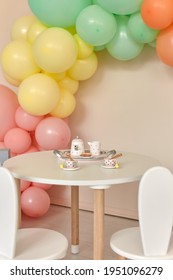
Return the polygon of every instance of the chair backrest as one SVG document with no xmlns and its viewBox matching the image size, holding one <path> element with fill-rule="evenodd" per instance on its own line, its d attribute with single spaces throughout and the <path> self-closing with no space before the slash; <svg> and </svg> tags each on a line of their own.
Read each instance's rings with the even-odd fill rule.
<svg viewBox="0 0 173 280">
<path fill-rule="evenodd" d="M 165 255 L 168 249 L 173 223 L 173 174 L 165 167 L 158 166 L 150 169 L 144 174 L 139 184 L 138 205 L 139 221 L 144 255 L 148 256 L 161 255 Z"/>
<path fill-rule="evenodd" d="M 18 225 L 18 210 L 19 208 L 18 201 L 19 203 L 17 186 L 15 180 L 9 170 L 3 167 L 0 167 L 0 255 L 6 256 L 7 257 L 11 259 L 15 256 L 16 242 L 17 231 Z"/>
</svg>

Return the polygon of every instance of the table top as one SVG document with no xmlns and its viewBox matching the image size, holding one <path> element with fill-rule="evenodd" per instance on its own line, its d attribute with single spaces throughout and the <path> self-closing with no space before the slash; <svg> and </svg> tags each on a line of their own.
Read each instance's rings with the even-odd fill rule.
<svg viewBox="0 0 173 280">
<path fill-rule="evenodd" d="M 28 153 L 16 156 L 9 159 L 5 161 L 3 165 L 10 170 L 15 178 L 36 182 L 58 185 L 66 185 L 73 186 L 71 185 L 90 186 L 98 186 L 111 185 L 131 182 L 140 180 L 141 177 L 148 168 L 159 165 L 158 160 L 143 155 L 119 151 L 124 155 L 117 160 L 120 165 L 120 169 L 106 169 L 101 166 L 103 162 L 94 160 L 86 161 L 80 161 L 79 163 L 80 169 L 73 171 L 65 171 L 59 167 L 60 163 L 59 159 L 53 154 L 53 151 L 39 151 L 41 152 Z"/>
</svg>

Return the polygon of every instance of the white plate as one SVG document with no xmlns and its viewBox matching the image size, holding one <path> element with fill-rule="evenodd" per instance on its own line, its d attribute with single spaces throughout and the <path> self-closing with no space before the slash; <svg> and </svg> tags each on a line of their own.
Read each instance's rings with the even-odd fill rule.
<svg viewBox="0 0 173 280">
<path fill-rule="evenodd" d="M 62 167 L 63 170 L 68 171 L 74 171 L 80 169 L 80 167 L 74 167 L 68 168 Z"/>
<path fill-rule="evenodd" d="M 106 154 L 106 151 L 101 151 L 100 155 L 96 156 L 94 156 L 92 155 L 88 157 L 84 156 L 85 157 L 79 156 L 73 156 L 74 159 L 83 161 L 84 160 L 88 161 L 92 160 L 91 161 L 97 160 L 101 161 L 100 160 L 105 158 Z M 64 152 L 63 150 L 62 158 L 64 159 L 68 158 L 68 154 L 70 154 L 70 150 L 65 150 Z M 87 150 L 84 152 L 89 152 L 89 150 Z"/>
<path fill-rule="evenodd" d="M 116 167 L 114 166 L 105 165 L 101 165 L 101 167 L 108 169 L 116 169 Z"/>
</svg>

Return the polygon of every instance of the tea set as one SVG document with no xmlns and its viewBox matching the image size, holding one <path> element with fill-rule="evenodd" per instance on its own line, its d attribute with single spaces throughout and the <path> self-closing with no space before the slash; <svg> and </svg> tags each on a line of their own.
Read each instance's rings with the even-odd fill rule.
<svg viewBox="0 0 173 280">
<path fill-rule="evenodd" d="M 62 163 L 60 163 L 60 167 L 64 170 L 76 170 L 80 168 L 78 164 L 78 161 L 82 159 L 97 160 L 101 160 L 102 158 L 102 163 L 101 167 L 108 168 L 113 168 L 117 169 L 121 167 L 117 161 L 117 158 L 122 156 L 121 152 L 117 154 L 116 150 L 105 151 L 101 151 L 101 145 L 100 141 L 96 140 L 88 142 L 89 148 L 88 150 L 85 150 L 84 145 L 84 141 L 77 136 L 76 138 L 72 140 L 71 145 L 70 151 L 66 152 L 68 151 L 62 152 L 64 151 L 55 150 L 53 151 L 56 156 L 62 160 Z"/>
</svg>

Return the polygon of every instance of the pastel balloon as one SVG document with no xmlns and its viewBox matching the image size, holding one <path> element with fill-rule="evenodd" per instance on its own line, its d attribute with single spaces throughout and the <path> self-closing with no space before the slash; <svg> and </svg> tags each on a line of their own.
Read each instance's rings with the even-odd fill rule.
<svg viewBox="0 0 173 280">
<path fill-rule="evenodd" d="M 50 206 L 50 198 L 46 191 L 40 188 L 34 187 L 28 187 L 21 195 L 21 208 L 24 214 L 25 214 L 28 216 L 36 218 L 43 216 L 48 210 Z"/>
<path fill-rule="evenodd" d="M 7 87 L 3 85 L 0 85 L 0 141 L 3 141 L 5 135 L 8 130 L 14 127 L 16 127 L 15 118 L 15 112 L 19 105 L 18 100 L 16 94 L 12 90 Z"/>
<path fill-rule="evenodd" d="M 99 6 L 97 5 L 93 5 L 87 7 L 81 11 L 81 12 L 78 16 L 76 22 L 76 28 L 77 32 L 81 38 L 89 44 L 94 46 L 106 44 L 107 43 L 112 39 L 116 32 L 117 28 L 117 24 L 114 15 L 106 11 Z"/>
<path fill-rule="evenodd" d="M 34 16 L 30 15 L 26 16 L 23 16 L 17 19 L 14 23 L 12 27 L 11 34 L 12 41 L 13 40 L 22 39 L 26 40 L 27 38 L 27 34 L 30 27 L 32 23 L 36 21 L 36 18 Z"/>
<path fill-rule="evenodd" d="M 43 70 L 42 69 L 42 73 L 50 77 L 51 77 L 57 81 L 59 81 L 63 79 L 66 75 L 66 72 L 65 71 L 58 73 L 50 73 Z"/>
<path fill-rule="evenodd" d="M 19 127 L 24 129 L 28 131 L 34 131 L 39 122 L 43 119 L 44 116 L 35 116 L 28 113 L 24 111 L 22 107 L 19 106 L 16 111 L 15 115 L 15 119 L 16 123 L 18 126 Z"/>
<path fill-rule="evenodd" d="M 107 49 L 110 54 L 110 55 L 119 60 L 130 60 L 134 58 L 140 54 L 143 49 L 144 44 L 140 43 L 133 39 L 127 27 L 128 22 L 129 18 L 125 16 L 117 16 L 118 28 L 117 32 L 113 39 L 107 44 Z"/>
<path fill-rule="evenodd" d="M 144 21 L 148 26 L 154 29 L 163 29 L 169 26 L 173 21 L 173 1 L 171 0 L 144 0 L 142 4 L 141 10 L 141 14 Z"/>
<path fill-rule="evenodd" d="M 52 116 L 60 118 L 65 118 L 71 115 L 75 109 L 76 105 L 76 100 L 73 94 L 71 93 L 66 89 L 62 88 L 61 90 L 60 88 L 60 98 L 57 104 L 53 110 L 50 113 Z"/>
<path fill-rule="evenodd" d="M 75 33 L 74 38 L 77 44 L 78 49 L 78 53 L 77 57 L 80 59 L 83 59 L 88 57 L 93 51 L 94 47 L 88 44 L 84 41 L 83 41 L 77 33 L 76 35 Z"/>
<path fill-rule="evenodd" d="M 73 79 L 67 76 L 64 77 L 64 78 L 60 80 L 58 84 L 59 84 L 60 88 L 63 88 L 69 91 L 70 91 L 70 93 L 74 94 L 78 91 L 79 85 L 79 81 Z"/>
<path fill-rule="evenodd" d="M 86 80 L 93 76 L 97 69 L 98 64 L 98 60 L 96 54 L 93 52 L 90 56 L 85 59 L 77 59 L 71 68 L 69 69 L 68 74 L 72 79 L 79 80 L 79 81 Z"/>
<path fill-rule="evenodd" d="M 56 27 L 52 27 L 42 32 L 36 39 L 33 44 L 33 55 L 35 60 L 40 67 L 41 68 L 46 71 L 52 73 L 57 73 L 65 71 L 73 64 L 77 56 L 77 47 L 75 41 L 73 37 L 67 30 L 60 28 Z"/>
<path fill-rule="evenodd" d="M 13 152 L 17 154 L 19 154 L 23 153 L 28 150 L 31 144 L 31 139 L 30 134 L 26 131 L 20 128 L 16 128 L 18 127 L 7 130 L 9 131 L 5 134 L 4 141 L 5 145 Z"/>
<path fill-rule="evenodd" d="M 147 26 L 144 22 L 142 18 L 141 13 L 135 13 L 130 16 L 128 23 L 128 28 L 130 32 L 130 33 L 134 39 L 138 42 L 143 43 L 149 43 L 155 40 L 157 36 L 159 31 L 151 28 Z"/>
<path fill-rule="evenodd" d="M 21 192 L 25 191 L 29 186 L 30 188 L 31 182 L 24 180 L 20 180 L 20 190 Z"/>
<path fill-rule="evenodd" d="M 170 66 L 173 66 L 173 24 L 171 25 L 165 29 L 161 31 L 160 32 L 157 38 L 156 43 L 156 51 L 158 56 L 162 62 Z"/>
<path fill-rule="evenodd" d="M 4 72 L 3 71 L 3 75 L 6 80 L 12 85 L 18 87 L 20 85 L 21 81 L 15 80 L 15 79 L 10 77 L 9 75 Z"/>
<path fill-rule="evenodd" d="M 27 33 L 26 39 L 32 44 L 38 36 L 40 34 L 45 30 L 47 29 L 47 27 L 39 21 L 37 20 L 35 20 L 30 26 Z"/>
<path fill-rule="evenodd" d="M 39 116 L 41 116 L 49 113 L 54 108 L 58 101 L 59 97 L 59 87 L 56 81 L 52 78 L 40 73 L 41 74 L 36 74 L 29 77 L 23 81 L 20 85 L 18 89 L 18 98 L 20 106 L 28 113 L 32 115 Z"/>
<path fill-rule="evenodd" d="M 1 59 L 3 71 L 11 78 L 18 81 L 22 81 L 29 76 L 34 74 L 40 72 L 40 68 L 36 63 L 33 57 L 32 52 L 31 46 L 27 41 L 20 39 L 22 40 L 15 40 L 11 42 L 3 49 L 2 54 L 2 61 Z"/>
<path fill-rule="evenodd" d="M 27 151 L 24 152 L 26 153 L 31 153 L 39 151 L 38 147 L 35 146 L 31 144 L 31 145 Z"/>
<path fill-rule="evenodd" d="M 35 187 L 40 188 L 44 190 L 47 190 L 51 188 L 53 186 L 50 184 L 40 183 L 32 182 L 32 186 Z"/>
<path fill-rule="evenodd" d="M 85 7 L 92 4 L 92 0 L 73 0 L 72 2 L 68 0 L 43 0 L 45 1 L 39 0 L 28 0 L 28 3 L 34 15 L 42 22 L 46 25 L 50 27 L 55 26 L 62 27 L 64 28 L 74 26 L 78 15 Z"/>
<path fill-rule="evenodd" d="M 71 132 L 69 127 L 66 122 L 59 118 L 53 117 L 48 117 L 40 121 L 40 122 L 36 128 L 35 133 L 35 137 L 38 144 L 38 145 L 46 150 L 61 149 L 65 148 L 69 144 L 71 137 Z"/>
<path fill-rule="evenodd" d="M 99 5 L 106 10 L 114 14 L 121 15 L 128 15 L 140 10 L 141 5 L 143 1 L 144 0 L 105 0 L 94 0 L 94 3 Z"/>
</svg>

